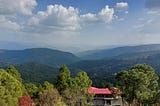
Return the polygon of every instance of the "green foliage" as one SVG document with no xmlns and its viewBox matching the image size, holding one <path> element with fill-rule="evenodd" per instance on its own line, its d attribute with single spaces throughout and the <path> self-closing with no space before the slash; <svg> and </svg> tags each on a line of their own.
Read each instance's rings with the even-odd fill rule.
<svg viewBox="0 0 160 106">
<path fill-rule="evenodd" d="M 132 101 L 134 100 L 138 100 L 139 103 L 147 104 L 151 103 L 152 100 L 152 103 L 155 96 L 156 91 L 157 93 L 158 83 L 158 77 L 155 73 L 153 68 L 145 64 L 137 64 L 128 71 L 122 71 L 118 73 L 116 77 L 121 87 L 122 91 L 125 95 L 124 95 L 126 100 L 130 103 L 134 102 Z"/>
<path fill-rule="evenodd" d="M 43 64 L 35 63 L 31 62 L 33 63 L 28 63 L 17 65 L 16 68 L 18 69 L 22 76 L 24 82 L 31 82 L 37 84 L 41 83 L 41 84 L 45 81 L 53 82 L 53 79 L 56 78 L 56 77 L 59 73 L 58 68 L 55 68 L 51 66 Z"/>
<path fill-rule="evenodd" d="M 158 77 L 155 73 L 154 69 L 151 67 L 145 64 L 141 65 L 140 64 L 136 65 L 130 69 L 136 72 L 142 73 L 146 74 L 144 76 L 140 75 L 139 77 L 141 77 L 141 78 L 144 82 L 143 81 L 144 86 L 139 87 L 142 89 L 140 90 L 138 90 L 140 91 L 136 93 L 138 94 L 137 97 L 140 101 L 145 103 L 145 102 L 149 103 L 153 103 L 154 102 L 153 100 L 155 99 L 155 95 L 158 91 Z"/>
<path fill-rule="evenodd" d="M 43 89 L 48 90 L 54 88 L 53 84 L 49 83 L 50 82 L 45 81 L 42 87 Z"/>
<path fill-rule="evenodd" d="M 76 99 L 76 105 L 74 106 L 85 106 L 92 105 L 86 101 L 89 99 L 89 100 L 93 99 L 91 95 L 89 94 L 88 93 L 88 88 L 90 88 L 92 84 L 92 82 L 89 78 L 87 74 L 87 73 L 82 71 L 81 73 L 80 71 L 74 79 L 75 81 L 75 86 L 72 88 L 77 91 L 76 92 L 74 96 L 79 98 Z"/>
<path fill-rule="evenodd" d="M 109 82 L 105 81 L 107 80 L 102 80 L 99 85 L 99 86 L 96 87 L 103 88 L 112 88 L 113 86 L 113 84 Z"/>
<path fill-rule="evenodd" d="M 88 106 L 92 105 L 86 100 L 90 100 L 92 101 L 94 95 L 89 95 L 87 92 L 89 87 L 91 87 L 92 83 L 86 72 L 78 72 L 76 76 L 75 77 L 71 77 L 70 71 L 67 66 L 63 65 L 60 69 L 60 73 L 57 77 L 55 81 L 55 89 L 54 87 L 51 83 L 47 82 L 47 81 L 43 83 L 43 85 L 36 86 L 35 84 L 28 82 L 30 83 L 24 83 L 24 87 L 22 84 L 22 80 L 21 76 L 14 66 L 9 66 L 6 71 L 2 69 L 0 69 L 0 106 L 16 106 L 20 97 L 24 94 L 26 88 L 27 93 L 34 99 L 37 106 L 65 106 L 65 102 L 67 105 L 74 106 Z M 123 93 L 122 97 L 130 103 L 132 103 L 135 99 L 139 104 L 141 103 L 145 105 L 146 104 L 150 104 L 154 103 L 159 102 L 160 98 L 159 100 L 160 95 L 158 85 L 158 77 L 155 73 L 153 68 L 145 64 L 138 64 L 134 66 L 128 71 L 124 71 L 126 70 L 120 72 L 116 75 L 116 79 L 118 80 L 120 86 Z M 113 86 L 102 79 L 100 85 L 104 87 L 109 87 Z M 25 85 L 25 90 L 24 88 Z"/>
<path fill-rule="evenodd" d="M 20 82 L 15 78 L 6 72 L 5 70 L 1 69 L 0 70 L 0 106 L 17 106 L 19 98 L 22 96 L 23 92 L 23 87 L 21 83 L 22 82 Z"/>
<path fill-rule="evenodd" d="M 85 106 L 90 105 L 87 101 L 87 99 L 92 99 L 88 97 L 94 97 L 87 94 L 87 92 L 89 87 L 91 87 L 92 83 L 92 82 L 89 78 L 86 72 L 79 72 L 75 78 L 73 78 L 70 76 L 70 72 L 68 68 L 66 66 L 62 66 L 64 67 L 61 67 L 60 72 L 61 72 L 59 76 L 57 76 L 56 82 L 55 84 L 60 93 L 64 99 L 64 101 L 68 104 L 66 105 L 75 106 Z"/>
<path fill-rule="evenodd" d="M 86 72 L 82 71 L 84 72 L 79 72 L 75 78 L 74 79 L 77 85 L 80 89 L 81 92 L 87 93 L 89 87 L 91 87 L 92 83 L 92 82 L 89 78 Z"/>
<path fill-rule="evenodd" d="M 72 80 L 70 74 L 70 72 L 67 66 L 65 66 L 65 65 L 61 67 L 60 70 L 60 75 L 58 75 L 55 81 L 55 85 L 57 89 L 60 93 L 61 95 L 62 91 L 63 91 L 68 88 L 72 85 Z"/>
<path fill-rule="evenodd" d="M 34 84 L 30 82 L 28 83 L 24 83 L 25 88 L 27 92 L 30 96 L 32 98 L 36 98 L 38 93 L 38 87 Z"/>
<path fill-rule="evenodd" d="M 22 79 L 20 74 L 16 68 L 13 66 L 11 65 L 7 67 L 6 71 L 15 78 L 19 81 L 22 82 Z"/>
<path fill-rule="evenodd" d="M 157 74 L 155 74 L 155 72 L 153 68 L 152 67 L 145 64 L 142 65 L 138 64 L 139 65 L 135 65 L 134 68 L 133 66 L 131 70 L 134 70 L 136 72 L 140 72 L 145 73 L 149 81 L 149 83 L 148 87 L 152 90 L 153 90 L 157 89 L 158 85 L 157 79 L 158 80 L 159 79 Z"/>
</svg>

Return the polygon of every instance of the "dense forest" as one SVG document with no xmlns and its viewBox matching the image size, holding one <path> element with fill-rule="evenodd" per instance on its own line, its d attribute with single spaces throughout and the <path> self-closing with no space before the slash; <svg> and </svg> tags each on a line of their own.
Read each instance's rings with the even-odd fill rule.
<svg viewBox="0 0 160 106">
<path fill-rule="evenodd" d="M 67 66 L 63 65 L 59 70 L 59 74 L 56 77 L 54 83 L 49 83 L 51 82 L 46 81 L 41 84 L 37 84 L 30 82 L 24 82 L 20 74 L 17 69 L 13 66 L 9 66 L 5 69 L 0 69 L 0 106 L 35 106 L 91 106 L 92 104 L 91 100 L 92 101 L 94 94 L 88 94 L 88 89 L 92 86 L 92 81 L 88 76 L 86 72 L 82 71 L 83 72 L 78 72 L 76 76 L 74 77 L 71 76 L 70 71 Z M 160 102 L 160 92 L 158 81 L 158 75 L 157 75 L 152 67 L 148 65 L 144 64 L 138 64 L 133 66 L 130 70 L 123 70 L 117 73 L 116 78 L 116 84 L 106 83 L 105 82 L 101 83 L 101 87 L 107 87 L 111 90 L 113 86 L 117 87 L 122 91 L 121 95 L 123 102 L 123 104 L 133 104 L 134 106 L 139 105 L 150 105 L 159 104 Z"/>
</svg>

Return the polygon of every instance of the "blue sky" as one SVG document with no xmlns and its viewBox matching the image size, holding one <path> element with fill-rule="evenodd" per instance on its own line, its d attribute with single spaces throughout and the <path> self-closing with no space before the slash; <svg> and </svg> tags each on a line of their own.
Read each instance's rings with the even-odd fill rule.
<svg viewBox="0 0 160 106">
<path fill-rule="evenodd" d="M 76 48 L 75 50 L 82 50 L 93 49 L 106 46 L 115 45 L 121 46 L 122 45 L 128 45 L 151 44 L 160 43 L 160 0 L 0 0 L 0 48 L 5 49 L 20 49 L 36 47 L 44 47 L 51 48 L 62 49 L 66 50 Z"/>
</svg>

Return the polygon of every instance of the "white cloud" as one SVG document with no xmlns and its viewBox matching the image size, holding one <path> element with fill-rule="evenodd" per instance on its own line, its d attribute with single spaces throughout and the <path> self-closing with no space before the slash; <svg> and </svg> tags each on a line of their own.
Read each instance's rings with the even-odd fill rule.
<svg viewBox="0 0 160 106">
<path fill-rule="evenodd" d="M 5 15 L 16 14 L 31 15 L 32 13 L 32 11 L 37 4 L 36 0 L 0 0 L 0 14 L 1 14 Z"/>
<path fill-rule="evenodd" d="M 114 10 L 113 8 L 109 8 L 109 6 L 107 5 L 103 8 L 96 14 L 89 13 L 80 15 L 79 12 L 79 10 L 75 8 L 70 6 L 68 8 L 61 5 L 51 5 L 47 6 L 47 11 L 40 11 L 35 15 L 28 20 L 30 21 L 28 21 L 23 29 L 26 31 L 38 33 L 44 32 L 45 33 L 53 33 L 53 32 L 58 30 L 69 31 L 75 31 L 80 29 L 81 28 L 81 24 L 100 23 L 110 23 L 114 18 Z"/>
<path fill-rule="evenodd" d="M 118 2 L 120 3 L 116 3 L 115 10 L 118 11 L 126 11 L 128 7 L 128 3 L 126 2 Z"/>
<path fill-rule="evenodd" d="M 83 26 L 83 24 L 88 24 L 93 23 L 91 24 L 97 25 L 97 23 L 103 23 L 98 25 L 101 26 L 105 26 L 109 29 L 110 26 L 106 26 L 107 24 L 111 22 L 115 19 L 115 13 L 114 8 L 111 8 L 107 5 L 98 12 L 94 14 L 92 13 L 80 14 L 78 9 L 75 8 L 70 6 L 71 7 L 65 7 L 61 5 L 49 5 L 46 10 L 42 11 L 38 11 L 35 15 L 31 13 L 33 12 L 31 11 L 27 13 L 20 11 L 22 12 L 17 12 L 16 10 L 13 12 L 6 12 L 7 15 L 3 15 L 3 19 L 1 16 L 0 19 L 0 30 L 1 34 L 4 35 L 3 40 L 7 40 L 7 38 L 13 38 L 12 40 L 14 40 L 18 42 L 22 41 L 32 45 L 41 45 L 41 46 L 45 45 L 49 46 L 58 45 L 68 45 L 81 44 L 83 39 L 81 40 L 79 39 L 84 37 L 88 32 L 84 30 L 88 28 L 88 26 Z M 25 18 L 23 18 L 24 16 L 17 14 L 22 14 L 27 15 L 31 14 L 33 15 L 29 16 L 25 16 Z M 13 39 L 17 37 L 18 35 L 18 39 Z M 82 30 L 81 27 L 85 27 Z M 1 10 L 0 14 L 2 14 Z M 11 14 L 13 15 L 9 15 L 9 13 Z M 5 29 L 5 31 L 2 30 Z M 88 39 L 90 39 L 89 36 Z M 13 16 L 15 17 L 10 17 Z"/>
<path fill-rule="evenodd" d="M 113 8 L 109 8 L 109 6 L 107 4 L 106 7 L 101 10 L 98 15 L 99 19 L 103 22 L 107 23 L 112 21 L 113 19 L 114 13 L 114 9 Z"/>
<path fill-rule="evenodd" d="M 106 4 L 105 8 L 104 8 L 97 14 L 88 13 L 80 16 L 81 22 L 86 23 L 108 23 L 112 21 L 114 16 L 114 9 L 113 8 L 109 8 L 108 4 L 107 6 Z"/>
<path fill-rule="evenodd" d="M 98 19 L 96 14 L 88 13 L 80 16 L 81 22 L 85 23 L 89 23 L 98 22 L 99 19 Z"/>
<path fill-rule="evenodd" d="M 125 14 L 128 14 L 130 12 L 126 11 L 125 10 Z"/>
<path fill-rule="evenodd" d="M 48 7 L 47 5 L 47 10 L 45 11 L 40 11 L 28 21 L 27 25 L 30 27 L 36 27 L 36 26 L 40 28 L 40 27 L 42 28 L 46 28 L 54 30 L 54 29 L 58 30 L 56 29 L 63 30 L 69 30 L 73 31 L 80 28 L 79 21 L 78 10 L 73 7 L 71 7 L 71 6 L 67 8 L 61 5 L 49 5 Z"/>
<path fill-rule="evenodd" d="M 0 16 L 0 28 L 2 31 L 10 29 L 8 30 L 19 30 L 20 29 L 20 25 L 19 25 L 15 22 L 13 22 L 7 19 L 3 16 Z"/>
</svg>

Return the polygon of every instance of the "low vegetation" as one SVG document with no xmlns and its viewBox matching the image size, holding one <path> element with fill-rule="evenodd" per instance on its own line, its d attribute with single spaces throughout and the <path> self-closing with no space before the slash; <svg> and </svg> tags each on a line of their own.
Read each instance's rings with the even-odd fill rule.
<svg viewBox="0 0 160 106">
<path fill-rule="evenodd" d="M 52 84 L 46 81 L 42 84 L 36 84 L 29 82 L 22 82 L 22 80 L 21 76 L 17 70 L 14 66 L 9 66 L 5 69 L 0 69 L 0 106 L 17 106 L 19 103 L 19 106 L 27 106 L 33 104 L 31 105 L 38 106 L 65 106 L 69 105 L 76 106 L 90 106 L 91 104 L 87 102 L 88 99 L 92 99 L 93 96 L 87 93 L 88 89 L 92 85 L 92 81 L 88 77 L 86 72 L 79 72 L 75 78 L 71 77 L 70 72 L 70 71 L 66 66 L 62 66 L 60 69 L 60 73 L 57 77 L 54 84 Z M 23 105 L 26 101 L 28 105 Z M 29 99 L 31 98 L 32 100 Z"/>
</svg>

